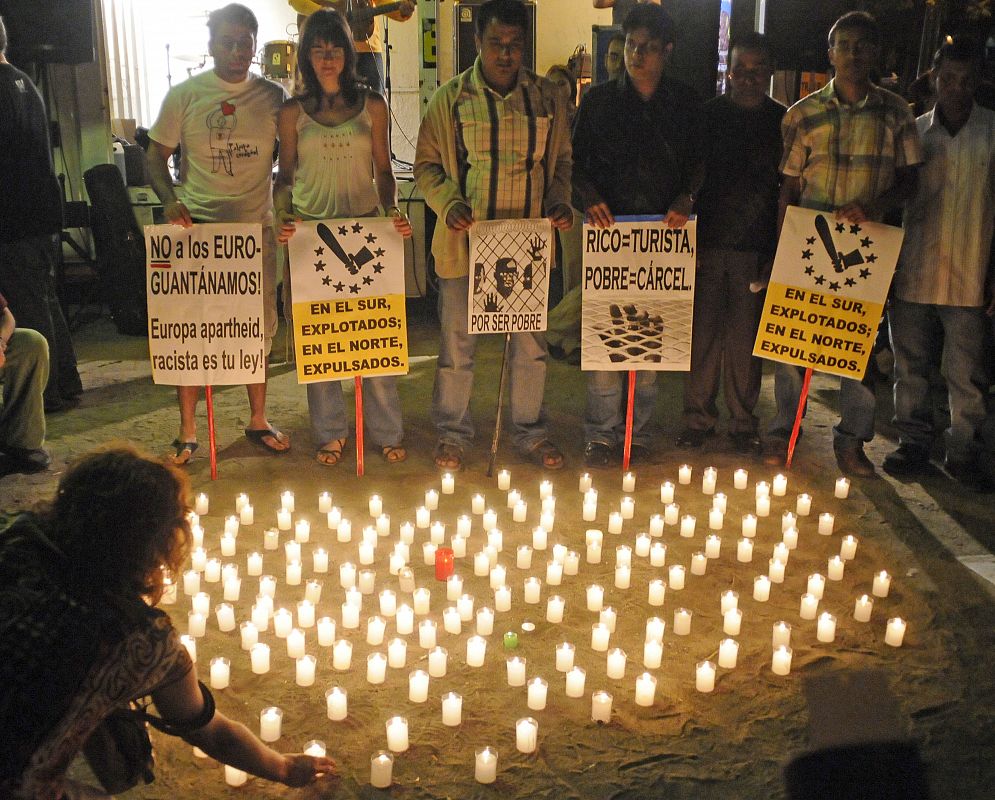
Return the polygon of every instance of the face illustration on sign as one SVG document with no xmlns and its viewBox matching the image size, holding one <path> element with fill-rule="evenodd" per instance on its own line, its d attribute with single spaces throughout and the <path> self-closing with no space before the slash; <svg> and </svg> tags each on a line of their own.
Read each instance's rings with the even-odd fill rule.
<svg viewBox="0 0 995 800">
<path fill-rule="evenodd" d="M 518 267 L 514 260 L 510 258 L 499 258 L 496 264 L 494 274 L 496 288 L 499 294 L 505 299 L 509 297 L 513 291 L 518 280 L 518 276 L 519 272 Z"/>
</svg>

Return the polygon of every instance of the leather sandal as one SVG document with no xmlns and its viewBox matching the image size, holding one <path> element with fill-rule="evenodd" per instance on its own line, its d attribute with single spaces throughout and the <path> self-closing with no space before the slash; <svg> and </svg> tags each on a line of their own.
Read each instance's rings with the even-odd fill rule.
<svg viewBox="0 0 995 800">
<path fill-rule="evenodd" d="M 387 463 L 399 463 L 405 461 L 407 457 L 406 449 L 400 445 L 386 445 L 381 448 L 381 455 Z"/>
<path fill-rule="evenodd" d="M 555 470 L 563 469 L 564 463 L 564 457 L 561 451 L 549 439 L 544 439 L 526 450 L 523 454 L 534 463 L 546 469 Z"/>
<path fill-rule="evenodd" d="M 434 457 L 434 461 L 437 467 L 441 469 L 455 471 L 462 470 L 464 457 L 463 448 L 449 443 L 440 442 L 435 449 Z"/>
<path fill-rule="evenodd" d="M 344 457 L 344 449 L 347 439 L 341 438 L 332 441 L 316 451 L 316 459 L 318 463 L 324 466 L 333 466 L 339 463 Z"/>
</svg>

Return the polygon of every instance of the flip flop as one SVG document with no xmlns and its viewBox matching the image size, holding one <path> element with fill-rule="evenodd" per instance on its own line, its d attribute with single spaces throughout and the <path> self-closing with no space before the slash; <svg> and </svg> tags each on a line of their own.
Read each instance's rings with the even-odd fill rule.
<svg viewBox="0 0 995 800">
<path fill-rule="evenodd" d="M 174 453 L 166 455 L 173 465 L 180 466 L 184 465 L 190 462 L 199 445 L 196 441 L 182 441 L 178 438 L 173 440 L 170 446 L 174 449 Z"/>
<path fill-rule="evenodd" d="M 244 435 L 251 443 L 266 450 L 271 453 L 277 455 L 287 454 L 290 450 L 288 439 L 288 447 L 281 449 L 276 448 L 266 442 L 264 438 L 269 437 L 280 441 L 284 434 L 271 427 L 264 429 L 244 429 Z"/>
<path fill-rule="evenodd" d="M 346 439 L 342 438 L 336 440 L 332 440 L 328 445 L 317 450 L 316 455 L 316 459 L 318 463 L 324 466 L 333 466 L 339 463 L 344 457 L 344 448 L 346 443 Z"/>
<path fill-rule="evenodd" d="M 397 463 L 405 461 L 407 457 L 406 449 L 402 446 L 398 445 L 394 446 L 388 445 L 381 448 L 381 454 L 385 461 L 389 463 Z"/>
<path fill-rule="evenodd" d="M 462 447 L 444 442 L 440 442 L 435 449 L 434 458 L 434 462 L 439 469 L 459 471 L 463 469 L 464 452 Z"/>
<path fill-rule="evenodd" d="M 563 468 L 564 464 L 564 458 L 562 452 L 551 442 L 547 439 L 541 441 L 523 452 L 523 455 L 532 462 L 546 469 L 553 470 L 558 470 Z"/>
</svg>

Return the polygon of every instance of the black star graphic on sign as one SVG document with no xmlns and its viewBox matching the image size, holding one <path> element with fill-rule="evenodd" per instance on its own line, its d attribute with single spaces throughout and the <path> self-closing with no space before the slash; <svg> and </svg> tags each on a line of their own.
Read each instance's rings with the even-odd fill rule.
<svg viewBox="0 0 995 800">
<path fill-rule="evenodd" d="M 860 233 L 862 229 L 859 224 L 854 224 L 850 226 L 850 234 L 856 235 Z"/>
<path fill-rule="evenodd" d="M 860 270 L 859 275 L 860 279 L 867 279 L 870 275 L 870 270 L 866 268 Z"/>
<path fill-rule="evenodd" d="M 323 255 L 324 251 L 324 247 L 319 247 L 315 249 L 315 255 L 319 257 Z"/>
<path fill-rule="evenodd" d="M 850 286 L 854 286 L 856 282 L 856 280 L 852 278 L 847 278 L 845 281 L 845 285 Z"/>
<path fill-rule="evenodd" d="M 322 284 L 325 286 L 329 286 L 331 282 L 331 280 L 330 276 L 324 276 L 322 279 Z"/>
<path fill-rule="evenodd" d="M 845 225 L 842 223 L 837 223 L 835 227 L 836 232 L 840 232 L 841 233 L 845 231 Z"/>
<path fill-rule="evenodd" d="M 384 255 L 385 251 L 381 248 L 377 248 L 374 252 L 375 257 L 381 257 Z"/>
<path fill-rule="evenodd" d="M 870 237 L 866 237 L 860 240 L 860 246 L 869 248 L 873 243 Z"/>
<path fill-rule="evenodd" d="M 815 279 L 816 284 L 821 286 L 825 281 L 825 277 L 821 275 L 818 275 Z"/>
<path fill-rule="evenodd" d="M 345 235 L 349 232 L 348 231 L 347 227 L 343 225 L 338 227 L 338 231 L 339 235 Z"/>
<path fill-rule="evenodd" d="M 368 243 L 373 243 L 375 242 L 377 238 L 373 233 L 369 233 L 365 238 Z"/>
<path fill-rule="evenodd" d="M 376 274 L 380 274 L 383 270 L 384 268 L 382 264 L 383 263 L 378 262 L 377 263 L 373 265 L 373 270 Z"/>
<path fill-rule="evenodd" d="M 814 244 L 816 240 L 816 237 L 812 236 L 814 237 L 809 237 L 806 239 L 806 243 L 810 245 Z"/>
<path fill-rule="evenodd" d="M 368 285 L 372 284 L 373 280 L 371 276 L 365 276 L 363 279 L 363 283 L 364 285 Z"/>
<path fill-rule="evenodd" d="M 314 264 L 315 272 L 323 272 L 326 265 L 324 261 L 319 261 Z"/>
<path fill-rule="evenodd" d="M 342 282 L 337 282 L 339 283 L 334 284 L 334 289 L 335 287 L 336 292 L 341 292 L 344 290 L 345 286 Z"/>
<path fill-rule="evenodd" d="M 359 285 L 355 284 L 354 284 L 349 287 L 350 288 L 350 292 L 354 294 L 358 294 L 360 289 Z"/>
<path fill-rule="evenodd" d="M 363 226 L 359 223 L 357 221 L 352 227 L 352 231 L 355 233 L 359 233 L 363 230 Z"/>
<path fill-rule="evenodd" d="M 838 291 L 840 287 L 840 286 L 839 282 L 835 281 L 834 281 L 829 284 L 829 288 L 833 291 Z"/>
<path fill-rule="evenodd" d="M 814 272 L 814 267 L 810 265 L 805 268 L 805 274 L 808 275 L 812 275 Z"/>
<path fill-rule="evenodd" d="M 877 255 L 875 254 L 871 254 L 867 256 L 866 261 L 869 263 L 874 263 L 877 259 Z"/>
<path fill-rule="evenodd" d="M 802 258 L 806 260 L 810 260 L 812 257 L 812 251 L 808 249 L 807 249 L 802 252 Z"/>
</svg>

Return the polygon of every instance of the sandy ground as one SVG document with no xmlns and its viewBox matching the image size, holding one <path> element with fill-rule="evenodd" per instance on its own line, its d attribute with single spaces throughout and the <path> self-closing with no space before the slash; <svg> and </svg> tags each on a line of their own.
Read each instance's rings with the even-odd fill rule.
<svg viewBox="0 0 995 800">
<path fill-rule="evenodd" d="M 256 729 L 261 708 L 278 705 L 285 713 L 280 749 L 296 752 L 310 739 L 323 739 L 340 766 L 341 777 L 298 792 L 252 778 L 242 789 L 226 787 L 220 764 L 193 756 L 190 746 L 157 734 L 156 782 L 126 795 L 130 798 L 377 797 L 385 794 L 369 786 L 369 756 L 386 745 L 385 720 L 396 713 L 408 718 L 411 747 L 396 757 L 391 795 L 401 798 L 551 797 L 562 798 L 766 798 L 783 796 L 781 768 L 810 744 L 809 717 L 802 688 L 806 678 L 865 668 L 883 670 L 908 732 L 923 750 L 935 798 L 989 798 L 995 773 L 995 689 L 991 586 L 978 579 L 939 544 L 935 534 L 974 536 L 982 552 L 992 546 L 990 498 L 967 494 L 938 473 L 913 485 L 884 480 L 855 482 L 848 500 L 833 499 L 836 471 L 829 438 L 838 383 L 816 377 L 804 436 L 785 497 L 773 499 L 770 518 L 761 519 L 752 564 L 735 561 L 740 517 L 753 509 L 753 483 L 776 472 L 754 460 L 726 454 L 723 436 L 690 456 L 668 446 L 679 427 L 679 376 L 662 377 L 658 421 L 662 431 L 656 463 L 638 468 L 634 516 L 618 535 L 607 534 L 607 516 L 621 501 L 619 470 L 593 471 L 599 502 L 596 523 L 581 521 L 578 475 L 582 470 L 583 379 L 577 368 L 553 361 L 546 390 L 554 435 L 567 453 L 567 469 L 551 474 L 524 462 L 505 444 L 498 459 L 529 504 L 527 523 L 513 523 L 503 493 L 485 473 L 501 344 L 496 340 L 481 346 L 475 406 L 479 445 L 432 517 L 446 524 L 448 537 L 478 491 L 498 513 L 513 606 L 497 616 L 483 668 L 465 666 L 470 622 L 458 636 L 441 632 L 446 590 L 420 558 L 427 531 L 417 530 L 411 558 L 418 584 L 432 590 L 430 617 L 439 621 L 439 643 L 449 651 L 449 674 L 431 680 L 428 703 L 407 700 L 408 672 L 427 666 L 417 635 L 408 635 L 407 662 L 378 687 L 366 682 L 366 655 L 382 648 L 365 644 L 365 620 L 376 608 L 376 595 L 365 596 L 360 630 L 337 632 L 354 643 L 352 670 L 336 673 L 311 629 L 306 650 L 319 658 L 317 683 L 299 688 L 282 640 L 263 634 L 273 653 L 271 673 L 254 676 L 236 634 L 221 634 L 212 618 L 198 646 L 198 666 L 205 680 L 212 656 L 224 655 L 232 662 L 232 687 L 215 692 L 220 709 Z M 212 483 L 204 444 L 189 471 L 196 490 L 209 493 L 212 511 L 204 519 L 208 556 L 220 557 L 219 536 L 238 493 L 247 492 L 255 509 L 256 524 L 241 529 L 235 558 L 244 579 L 236 616 L 246 619 L 257 582 L 245 574 L 249 551 L 265 552 L 265 571 L 279 578 L 276 605 L 294 606 L 304 589 L 285 585 L 283 553 L 262 551 L 263 530 L 274 525 L 281 491 L 294 490 L 300 517 L 312 521 L 311 543 L 304 545 L 304 577 L 324 580 L 318 614 L 340 619 L 339 562 L 355 561 L 369 495 L 379 493 L 391 518 L 391 536 L 382 538 L 376 554 L 377 589 L 400 589 L 386 562 L 402 521 L 413 519 L 427 489 L 439 487 L 428 410 L 434 367 L 435 329 L 415 311 L 411 349 L 417 360 L 401 387 L 410 459 L 392 466 L 368 449 L 365 477 L 355 476 L 355 454 L 333 470 L 314 463 L 304 393 L 289 368 L 276 366 L 270 382 L 270 419 L 294 437 L 292 454 L 268 457 L 240 436 L 247 414 L 244 391 L 234 387 L 216 392 L 220 474 Z M 11 513 L 49 495 L 66 460 L 107 439 L 126 438 L 158 453 L 175 434 L 176 415 L 171 389 L 150 384 L 143 340 L 120 338 L 104 320 L 77 333 L 86 392 L 82 407 L 50 420 L 50 444 L 57 463 L 49 474 L 0 478 L 0 510 Z M 630 590 L 614 588 L 615 546 L 630 545 L 662 506 L 658 488 L 685 460 L 695 471 L 691 486 L 677 487 L 681 512 L 697 516 L 697 534 L 688 540 L 668 526 L 661 539 L 668 546 L 667 563 L 689 565 L 692 554 L 703 548 L 710 498 L 701 493 L 701 470 L 710 465 L 718 469 L 718 489 L 729 495 L 720 554 L 680 592 L 669 588 L 662 609 L 647 605 L 647 582 L 667 572 L 634 555 Z M 582 554 L 579 574 L 543 591 L 538 606 L 523 603 L 523 581 L 531 574 L 543 579 L 550 552 L 535 551 L 531 570 L 516 569 L 515 549 L 528 541 L 539 514 L 538 485 L 544 477 L 554 482 L 557 520 L 550 539 Z M 839 619 L 834 643 L 817 643 L 814 622 L 799 619 L 799 601 L 811 572 L 822 572 L 847 533 L 859 538 L 858 552 L 840 582 L 828 582 L 821 606 Z M 790 556 L 786 579 L 764 604 L 752 600 L 752 584 L 781 538 L 781 515 L 802 491 L 813 495 L 813 515 L 800 519 L 800 545 Z M 695 691 L 695 664 L 715 655 L 723 635 L 718 596 L 728 587 L 739 592 L 743 619 L 737 667 L 719 670 L 714 693 Z M 610 643 L 629 655 L 624 679 L 607 679 L 605 654 L 591 649 L 591 626 L 598 614 L 586 610 L 585 589 L 600 582 L 619 619 Z M 645 709 L 634 704 L 635 677 L 641 672 L 645 621 L 657 614 L 668 623 L 654 706 Z M 518 630 L 529 676 L 549 681 L 548 708 L 530 712 L 525 689 L 508 687 L 501 633 Z M 487 578 L 473 576 L 472 556 L 487 542 L 479 517 L 474 517 L 466 558 L 456 564 L 477 607 L 494 605 Z M 576 645 L 576 663 L 586 670 L 586 692 L 581 700 L 565 697 L 563 675 L 554 668 L 555 646 L 564 640 Z M 778 678 L 770 670 L 772 624 L 779 619 L 792 624 L 792 674 Z M 326 489 L 353 524 L 354 542 L 340 545 L 317 511 L 317 495 Z M 882 568 L 895 576 L 888 598 L 876 600 L 870 624 L 852 618 L 854 598 L 869 591 L 873 573 Z M 473 780 L 474 749 L 486 745 L 499 750 L 498 782 L 484 787 Z M 539 720 L 538 753 L 525 756 L 515 750 L 515 720 L 526 715 Z M 334 684 L 348 690 L 349 717 L 341 723 L 326 718 L 324 694 Z M 463 723 L 455 729 L 441 725 L 440 696 L 451 690 L 463 695 Z M 615 695 L 610 724 L 591 722 L 591 693 L 602 688 Z M 591 526 L 606 531 L 602 564 L 585 563 L 584 531 Z M 885 620 L 896 615 L 909 621 L 902 648 L 884 645 Z M 555 592 L 567 601 L 563 624 L 545 622 L 545 598 Z M 331 573 L 313 576 L 309 548 L 321 545 L 331 551 Z M 694 612 L 690 636 L 673 635 L 673 613 L 680 606 Z M 178 629 L 186 631 L 189 599 L 182 596 L 171 610 Z M 816 534 L 816 513 L 836 514 L 833 536 Z M 872 451 L 877 462 L 891 447 L 885 422 Z M 733 490 L 733 470 L 741 466 L 750 471 L 750 489 Z M 765 379 L 762 413 L 769 414 L 772 398 L 769 377 Z M 214 602 L 220 602 L 220 585 L 206 584 Z M 944 519 L 944 532 L 922 520 Z M 882 419 L 890 414 L 882 391 Z"/>
</svg>

